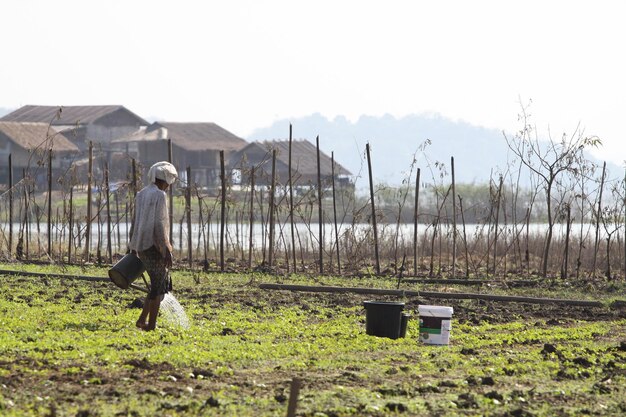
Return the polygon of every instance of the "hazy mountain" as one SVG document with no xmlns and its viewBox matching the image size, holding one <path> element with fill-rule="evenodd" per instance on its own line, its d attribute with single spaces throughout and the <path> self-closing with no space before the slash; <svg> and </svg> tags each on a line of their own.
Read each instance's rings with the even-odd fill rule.
<svg viewBox="0 0 626 417">
<path fill-rule="evenodd" d="M 448 119 L 438 116 L 412 115 L 400 118 L 387 115 L 380 117 L 362 116 L 354 123 L 340 116 L 331 121 L 318 113 L 309 116 L 291 120 L 294 139 L 307 139 L 314 143 L 319 134 L 321 150 L 328 154 L 334 151 L 336 161 L 344 166 L 355 175 L 360 175 L 367 185 L 367 163 L 365 155 L 366 143 L 370 143 L 373 173 L 376 180 L 392 184 L 400 184 L 409 172 L 415 154 L 423 180 L 429 180 L 440 174 L 438 167 L 443 162 L 446 172 L 450 173 L 450 158 L 454 157 L 456 182 L 486 182 L 494 174 L 506 169 L 508 149 L 502 132 Z M 255 130 L 247 139 L 251 141 L 288 138 L 290 120 L 281 120 L 268 127 Z"/>
<path fill-rule="evenodd" d="M 12 109 L 0 107 L 0 117 L 2 117 L 7 114 L 13 111 L 15 109 Z"/>
</svg>

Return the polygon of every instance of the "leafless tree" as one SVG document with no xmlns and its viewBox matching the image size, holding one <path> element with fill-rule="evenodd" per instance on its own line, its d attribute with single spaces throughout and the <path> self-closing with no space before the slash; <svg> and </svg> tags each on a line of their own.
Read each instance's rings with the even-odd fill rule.
<svg viewBox="0 0 626 417">
<path fill-rule="evenodd" d="M 536 130 L 530 123 L 530 115 L 527 111 L 529 107 L 522 105 L 522 110 L 519 118 L 523 125 L 522 129 L 511 138 L 504 132 L 505 139 L 509 148 L 513 153 L 530 171 L 538 180 L 545 194 L 548 226 L 542 258 L 542 268 L 541 272 L 543 277 L 547 276 L 548 263 L 553 232 L 555 211 L 553 205 L 555 198 L 553 194 L 557 181 L 562 174 L 568 172 L 577 174 L 581 166 L 585 165 L 584 148 L 595 147 L 601 144 L 600 138 L 594 136 L 586 137 L 579 125 L 570 136 L 563 134 L 560 140 L 556 141 L 551 136 L 549 132 L 547 140 L 540 140 Z"/>
</svg>

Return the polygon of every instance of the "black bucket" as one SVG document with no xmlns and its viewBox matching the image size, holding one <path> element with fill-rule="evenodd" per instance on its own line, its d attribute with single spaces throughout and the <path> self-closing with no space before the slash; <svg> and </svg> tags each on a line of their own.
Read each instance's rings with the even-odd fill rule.
<svg viewBox="0 0 626 417">
<path fill-rule="evenodd" d="M 109 277 L 114 284 L 123 289 L 128 289 L 133 282 L 145 272 L 145 266 L 135 253 L 130 252 L 117 262 L 108 272 Z"/>
<path fill-rule="evenodd" d="M 363 303 L 366 310 L 366 334 L 370 335 L 395 339 L 401 337 L 402 317 L 402 311 L 404 307 L 404 303 L 400 302 L 372 301 L 367 301 Z"/>
</svg>

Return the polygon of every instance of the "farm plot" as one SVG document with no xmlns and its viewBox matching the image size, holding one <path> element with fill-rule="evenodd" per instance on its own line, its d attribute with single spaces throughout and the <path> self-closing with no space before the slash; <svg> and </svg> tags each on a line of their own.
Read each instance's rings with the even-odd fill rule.
<svg viewBox="0 0 626 417">
<path fill-rule="evenodd" d="M 157 415 L 286 416 L 290 382 L 296 377 L 302 382 L 296 416 L 473 415 L 524 416 L 583 415 L 616 415 L 626 413 L 626 314 L 620 309 L 483 302 L 474 300 L 435 300 L 454 307 L 452 335 L 450 346 L 429 346 L 418 343 L 417 305 L 434 301 L 417 297 L 402 299 L 412 315 L 405 338 L 394 340 L 366 335 L 363 302 L 373 297 L 364 295 L 265 291 L 257 288 L 260 281 L 337 285 L 334 278 L 281 277 L 214 274 L 197 276 L 175 271 L 175 293 L 190 318 L 191 326 L 187 331 L 162 320 L 155 332 L 143 332 L 133 327 L 139 311 L 132 307 L 141 293 L 119 290 L 107 282 L 92 282 L 58 278 L 0 276 L 0 414 L 10 416 L 152 416 Z M 369 286 L 393 286 L 395 281 L 381 278 L 367 281 Z M 347 286 L 364 285 L 363 279 L 351 281 L 345 278 L 340 281 Z M 88 270 L 82 274 L 105 276 L 105 270 Z M 390 297 L 376 297 L 383 300 L 398 300 Z"/>
</svg>

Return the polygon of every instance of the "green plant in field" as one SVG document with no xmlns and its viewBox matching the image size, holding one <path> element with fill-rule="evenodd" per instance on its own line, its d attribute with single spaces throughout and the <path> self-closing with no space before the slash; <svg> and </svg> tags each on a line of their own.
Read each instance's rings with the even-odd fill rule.
<svg viewBox="0 0 626 417">
<path fill-rule="evenodd" d="M 407 338 L 393 340 L 368 336 L 364 332 L 363 296 L 263 292 L 250 283 L 272 280 L 272 276 L 227 274 L 195 275 L 190 272 L 174 272 L 175 293 L 193 323 L 189 331 L 162 321 L 155 332 L 142 332 L 133 327 L 138 311 L 127 306 L 142 293 L 120 290 L 106 282 L 76 281 L 56 278 L 0 277 L 0 395 L 0 414 L 12 416 L 23 415 L 205 415 L 271 416 L 285 414 L 290 382 L 295 376 L 303 380 L 298 410 L 301 415 L 375 416 L 394 415 L 499 415 L 523 411 L 542 416 L 580 414 L 586 410 L 601 415 L 618 415 L 626 410 L 626 355 L 620 343 L 625 339 L 626 320 L 593 321 L 529 319 L 523 313 L 507 321 L 471 321 L 472 302 L 460 302 L 453 321 L 451 346 L 428 346 L 417 342 L 419 324 L 415 317 L 408 322 Z M 394 288 L 395 279 L 373 278 L 368 280 L 294 275 L 281 279 L 294 283 Z M 67 269 L 78 275 L 105 276 L 105 269 Z M 53 273 L 53 266 L 32 268 L 40 272 Z"/>
</svg>

